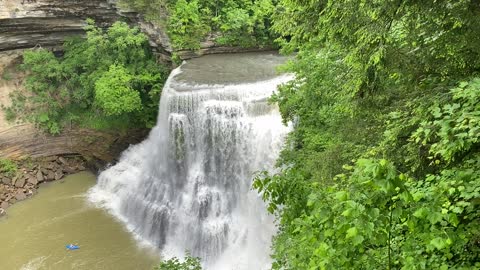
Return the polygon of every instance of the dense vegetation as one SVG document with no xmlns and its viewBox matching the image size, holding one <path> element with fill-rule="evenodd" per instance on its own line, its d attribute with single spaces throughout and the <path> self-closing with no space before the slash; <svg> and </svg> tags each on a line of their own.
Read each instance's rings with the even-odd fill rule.
<svg viewBox="0 0 480 270">
<path fill-rule="evenodd" d="M 273 246 L 274 269 L 480 269 L 480 34 L 480 2 L 471 0 L 451 1 L 408 1 L 396 0 L 380 1 L 322 0 L 302 1 L 280 0 L 274 18 L 274 29 L 282 37 L 278 39 L 285 52 L 298 51 L 297 57 L 285 68 L 297 75 L 295 80 L 281 87 L 271 100 L 278 103 L 285 121 L 292 121 L 295 127 L 279 160 L 279 173 L 271 175 L 265 173 L 258 176 L 254 184 L 269 204 L 269 210 L 278 216 L 280 227 Z"/>
<path fill-rule="evenodd" d="M 155 124 L 160 92 L 167 74 L 165 69 L 156 63 L 148 45 L 147 37 L 136 28 L 130 28 L 126 23 L 118 22 L 114 24 L 106 31 L 95 26 L 93 21 L 89 21 L 85 29 L 87 34 L 87 39 L 73 38 L 64 43 L 64 57 L 58 58 L 50 51 L 43 49 L 35 49 L 25 52 L 22 67 L 28 74 L 25 86 L 29 93 L 15 92 L 12 106 L 6 109 L 6 116 L 11 119 L 18 117 L 31 121 L 53 134 L 58 134 L 65 125 L 77 124 L 81 126 L 100 129 L 105 128 L 150 127 Z"/>
<path fill-rule="evenodd" d="M 242 0 L 238 1 L 230 0 L 208 0 L 204 1 L 194 0 L 123 0 L 123 3 L 145 14 L 146 19 L 161 25 L 165 25 L 172 41 L 172 44 L 175 49 L 198 49 L 200 46 L 200 42 L 205 40 L 210 35 L 218 45 L 231 45 L 247 47 L 260 46 L 269 46 L 273 45 L 273 36 L 270 30 L 272 12 L 277 1 L 275 0 Z"/>
<path fill-rule="evenodd" d="M 187 254 L 188 256 L 186 257 L 184 261 L 180 261 L 178 258 L 174 258 L 163 261 L 157 266 L 152 270 L 200 270 L 202 269 L 200 261 L 200 259 L 196 257 L 192 257 Z"/>
</svg>

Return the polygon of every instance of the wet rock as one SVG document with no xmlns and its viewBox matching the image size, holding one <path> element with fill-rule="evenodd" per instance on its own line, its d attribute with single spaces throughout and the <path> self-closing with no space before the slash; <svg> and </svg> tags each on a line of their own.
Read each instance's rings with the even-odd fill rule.
<svg viewBox="0 0 480 270">
<path fill-rule="evenodd" d="M 28 189 L 26 192 L 26 196 L 29 197 L 33 195 L 34 193 L 32 189 Z"/>
<path fill-rule="evenodd" d="M 67 166 L 66 165 L 63 169 L 63 172 L 67 174 L 71 174 L 75 172 L 75 169 L 71 167 Z"/>
<path fill-rule="evenodd" d="M 17 179 L 14 185 L 15 187 L 19 187 L 20 188 L 24 186 L 25 184 L 25 178 L 22 177 L 22 178 Z"/>
<path fill-rule="evenodd" d="M 61 179 L 64 175 L 61 171 L 57 171 L 55 174 L 55 180 L 57 180 Z"/>
<path fill-rule="evenodd" d="M 25 200 L 27 197 L 25 194 L 26 193 L 20 192 L 16 194 L 15 197 L 16 200 L 19 201 Z"/>
<path fill-rule="evenodd" d="M 17 180 L 17 179 L 16 175 L 15 177 L 13 177 L 10 184 L 13 186 L 14 186 Z"/>
<path fill-rule="evenodd" d="M 0 203 L 0 208 L 6 209 L 11 205 L 7 202 L 4 201 Z"/>
<path fill-rule="evenodd" d="M 41 171 L 43 175 L 48 175 L 49 171 L 49 170 L 45 168 L 41 168 L 40 171 Z"/>
<path fill-rule="evenodd" d="M 5 177 L 1 179 L 1 182 L 6 185 L 7 185 L 11 184 L 11 180 Z"/>
<path fill-rule="evenodd" d="M 48 181 L 52 181 L 55 180 L 55 173 L 52 171 L 48 171 L 48 173 L 46 177 L 47 182 Z"/>
<path fill-rule="evenodd" d="M 36 177 L 30 176 L 29 177 L 27 181 L 27 183 L 29 183 L 35 186 L 36 185 L 37 185 L 39 181 L 38 181 Z"/>
<path fill-rule="evenodd" d="M 38 183 L 40 183 L 44 181 L 45 180 L 43 176 L 43 174 L 41 170 L 38 170 L 37 174 L 36 172 L 36 179 Z"/>
<path fill-rule="evenodd" d="M 77 167 L 79 171 L 84 171 L 86 168 L 82 165 L 80 165 Z"/>
<path fill-rule="evenodd" d="M 65 158 L 61 157 L 60 158 L 59 156 L 58 161 L 59 161 L 64 165 L 68 165 L 67 159 L 66 161 Z"/>
<path fill-rule="evenodd" d="M 4 216 L 5 214 L 6 216 L 6 211 L 2 208 L 0 208 L 0 217 Z"/>
<path fill-rule="evenodd" d="M 12 196 L 12 194 L 7 194 L 7 195 L 3 200 L 7 202 L 9 202 L 11 200 Z"/>
</svg>

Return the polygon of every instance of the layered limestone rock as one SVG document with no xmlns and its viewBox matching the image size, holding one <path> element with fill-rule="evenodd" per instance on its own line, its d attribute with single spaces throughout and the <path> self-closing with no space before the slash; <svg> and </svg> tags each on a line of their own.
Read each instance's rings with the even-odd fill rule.
<svg viewBox="0 0 480 270">
<path fill-rule="evenodd" d="M 83 29 L 86 18 L 92 18 L 101 26 L 105 27 L 117 20 L 121 19 L 114 5 L 105 0 L 0 0 L 0 51 L 4 51 L 39 46 L 57 46 L 62 44 L 66 37 L 74 35 L 80 35 L 84 33 Z"/>
<path fill-rule="evenodd" d="M 0 131 L 0 158 L 20 159 L 30 157 L 35 158 L 56 155 L 75 154 L 79 154 L 87 158 L 92 158 L 108 162 L 113 161 L 124 150 L 131 144 L 138 143 L 143 140 L 147 133 L 147 130 L 134 130 L 124 134 L 120 134 L 112 132 L 105 132 L 88 129 L 65 129 L 60 135 L 52 136 L 44 133 L 36 129 L 30 124 L 22 124 L 20 125 L 14 125 L 6 129 Z"/>
<path fill-rule="evenodd" d="M 41 46 L 46 47 L 60 47 L 68 36 L 84 34 L 85 18 L 93 18 L 100 27 L 107 27 L 117 20 L 122 20 L 140 28 L 149 37 L 149 43 L 160 61 L 170 63 L 173 50 L 166 29 L 162 26 L 153 24 L 146 21 L 137 13 L 118 6 L 117 0 L 0 0 L 0 52 Z M 208 54 L 253 51 L 258 51 L 258 48 L 247 48 L 219 46 L 213 42 L 213 36 L 201 44 L 201 49 L 194 51 L 185 50 L 175 51 L 179 58 L 183 60 Z M 166 21 L 167 13 L 159 15 Z"/>
</svg>

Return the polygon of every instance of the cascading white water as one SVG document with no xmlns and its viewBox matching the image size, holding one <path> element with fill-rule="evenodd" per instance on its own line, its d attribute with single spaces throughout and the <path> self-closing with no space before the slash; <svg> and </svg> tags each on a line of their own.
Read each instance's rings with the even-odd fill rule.
<svg viewBox="0 0 480 270">
<path fill-rule="evenodd" d="M 266 101 L 279 84 L 292 78 L 287 75 L 246 83 L 205 85 L 178 79 L 184 67 L 180 67 L 172 72 L 162 92 L 158 122 L 145 141 L 126 150 L 118 163 L 101 173 L 97 184 L 90 192 L 90 200 L 104 206 L 123 221 L 136 236 L 159 248 L 165 256 L 183 256 L 186 251 L 201 258 L 206 269 L 230 270 L 265 269 L 269 266 L 269 247 L 274 228 L 273 217 L 267 214 L 264 204 L 256 191 L 250 189 L 254 171 L 272 169 L 289 128 L 283 125 L 277 109 Z"/>
</svg>

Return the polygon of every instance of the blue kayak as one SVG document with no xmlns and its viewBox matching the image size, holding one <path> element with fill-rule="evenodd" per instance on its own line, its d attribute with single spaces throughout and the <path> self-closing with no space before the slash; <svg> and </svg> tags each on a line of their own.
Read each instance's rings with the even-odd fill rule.
<svg viewBox="0 0 480 270">
<path fill-rule="evenodd" d="M 67 245 L 66 244 L 66 248 L 69 250 L 76 250 L 80 248 L 79 246 L 71 244 Z"/>
</svg>

